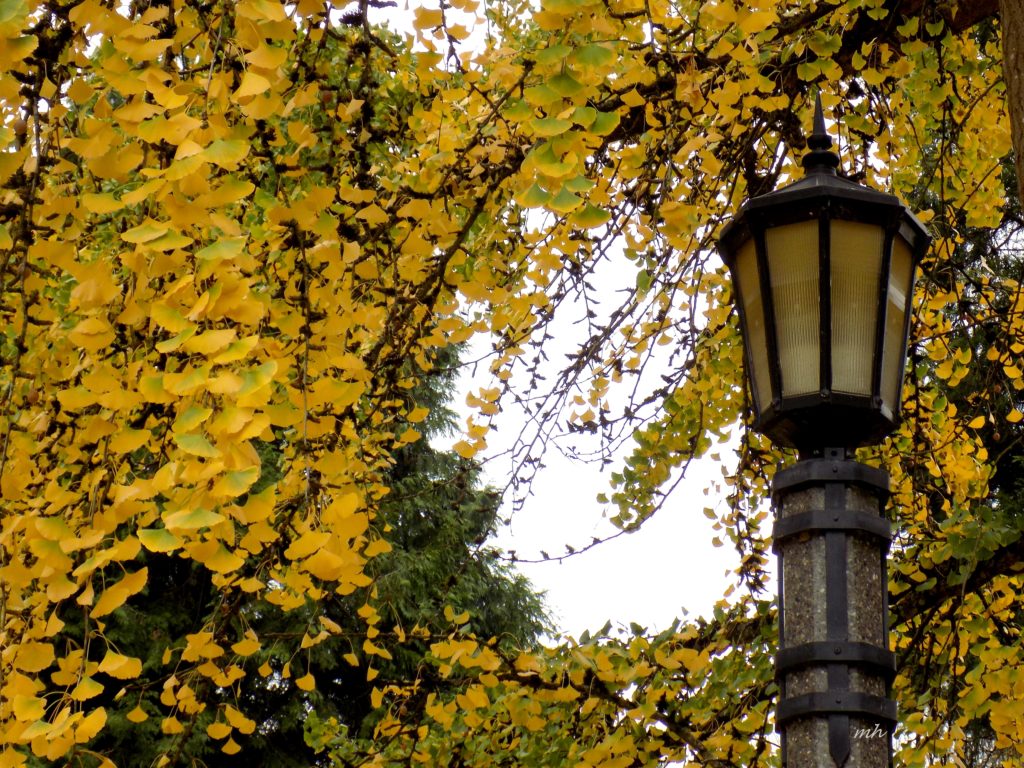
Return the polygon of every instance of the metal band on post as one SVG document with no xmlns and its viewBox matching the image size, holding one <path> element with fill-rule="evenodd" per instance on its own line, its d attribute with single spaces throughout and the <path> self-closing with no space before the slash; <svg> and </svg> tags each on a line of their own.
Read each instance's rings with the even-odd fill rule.
<svg viewBox="0 0 1024 768">
<path fill-rule="evenodd" d="M 890 651 L 868 643 L 845 641 L 808 642 L 797 646 L 780 649 L 776 657 L 776 675 L 780 677 L 788 672 L 817 664 L 840 663 L 859 665 L 871 670 L 873 674 L 887 678 L 890 682 L 895 675 L 895 655 Z"/>
<path fill-rule="evenodd" d="M 837 531 L 854 532 L 877 538 L 887 551 L 892 537 L 890 522 L 870 513 L 847 510 L 828 510 L 822 509 L 800 513 L 776 522 L 773 531 L 773 549 L 777 550 L 780 544 L 787 539 L 812 531 Z"/>
<path fill-rule="evenodd" d="M 891 737 L 896 721 L 896 704 L 890 697 L 895 668 L 894 657 L 888 646 L 886 554 L 891 540 L 891 524 L 882 516 L 888 493 L 888 477 L 884 472 L 847 459 L 842 449 L 828 449 L 824 459 L 807 459 L 777 474 L 772 488 L 776 514 L 773 547 L 779 558 L 781 623 L 784 627 L 776 660 L 776 673 L 781 693 L 776 717 L 783 744 L 783 765 L 792 768 L 821 767 L 826 743 L 829 763 L 837 768 L 864 768 L 891 764 Z"/>
</svg>

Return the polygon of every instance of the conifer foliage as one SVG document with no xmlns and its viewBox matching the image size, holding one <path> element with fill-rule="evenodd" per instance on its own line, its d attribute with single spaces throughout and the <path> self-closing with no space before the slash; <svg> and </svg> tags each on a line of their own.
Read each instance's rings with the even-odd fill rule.
<svg viewBox="0 0 1024 768">
<path fill-rule="evenodd" d="M 225 729 L 216 722 L 216 706 L 200 708 L 187 735 L 162 734 L 160 720 L 165 673 L 159 656 L 165 648 L 185 645 L 192 630 L 226 609 L 206 567 L 168 554 L 148 552 L 142 556 L 149 573 L 147 588 L 112 615 L 104 635 L 124 653 L 146 659 L 141 675 L 130 685 L 135 716 L 115 709 L 105 729 L 89 744 L 93 751 L 117 756 L 118 766 L 150 766 L 172 751 L 183 764 L 234 765 L 241 759 L 279 767 L 316 765 L 319 758 L 304 738 L 308 719 L 332 721 L 356 739 L 370 740 L 377 719 L 372 701 L 374 687 L 410 685 L 418 679 L 423 689 L 438 691 L 447 688 L 425 663 L 430 637 L 445 637 L 450 616 L 468 614 L 472 631 L 497 639 L 505 650 L 533 647 L 547 622 L 539 599 L 522 576 L 512 573 L 486 541 L 497 529 L 498 498 L 495 492 L 479 488 L 476 464 L 451 453 L 438 452 L 425 440 L 400 448 L 386 480 L 391 490 L 377 512 L 393 548 L 367 565 L 373 584 L 347 595 L 325 595 L 317 602 L 284 612 L 264 600 L 237 607 L 240 619 L 254 635 L 268 641 L 245 659 L 258 672 L 239 679 L 232 690 L 235 705 L 256 725 L 237 755 L 225 754 L 214 736 Z M 448 363 L 418 384 L 417 395 L 432 411 L 421 427 L 427 439 L 451 433 L 453 414 L 444 407 L 458 366 Z M 261 478 L 249 492 L 258 493 L 281 478 L 281 455 L 276 445 L 259 443 Z M 370 620 L 381 629 L 373 641 L 382 650 L 372 681 L 360 649 Z M 79 612 L 71 609 L 56 642 L 75 644 L 83 633 Z M 218 701 L 215 685 L 202 683 L 196 687 L 196 701 L 206 704 Z M 116 681 L 100 674 L 99 681 L 112 684 L 105 702 L 110 707 Z"/>
</svg>

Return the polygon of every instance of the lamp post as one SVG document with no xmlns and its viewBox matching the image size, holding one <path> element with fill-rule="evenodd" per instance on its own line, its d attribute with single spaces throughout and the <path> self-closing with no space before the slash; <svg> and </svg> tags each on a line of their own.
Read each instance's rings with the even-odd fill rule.
<svg viewBox="0 0 1024 768">
<path fill-rule="evenodd" d="M 896 706 L 890 696 L 895 667 L 889 645 L 886 559 L 892 531 L 883 511 L 888 492 L 888 474 L 852 460 L 853 448 L 881 441 L 898 423 L 915 268 L 931 241 L 924 227 L 898 199 L 837 176 L 838 156 L 831 150 L 819 99 L 815 106 L 814 127 L 803 162 L 804 178 L 776 191 L 748 200 L 722 233 L 718 246 L 732 277 L 744 341 L 756 430 L 780 445 L 799 449 L 799 462 L 775 475 L 772 491 L 776 517 L 772 543 L 779 560 L 780 639 L 775 668 L 780 690 L 776 719 L 782 742 L 782 765 L 791 768 L 881 768 L 891 765 Z"/>
</svg>

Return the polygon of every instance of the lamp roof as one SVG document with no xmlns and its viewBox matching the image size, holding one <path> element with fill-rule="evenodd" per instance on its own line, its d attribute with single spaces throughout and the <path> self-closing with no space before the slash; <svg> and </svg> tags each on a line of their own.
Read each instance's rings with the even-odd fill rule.
<svg viewBox="0 0 1024 768">
<path fill-rule="evenodd" d="M 906 238 L 915 244 L 931 240 L 927 230 L 899 198 L 863 185 L 837 174 L 840 158 L 832 149 L 832 140 L 827 134 L 819 95 L 816 99 L 813 131 L 808 139 L 809 151 L 801 161 L 805 171 L 804 177 L 781 188 L 746 200 L 736 215 L 723 229 L 720 238 L 720 248 L 727 263 L 736 247 L 750 236 L 751 225 L 769 226 L 815 218 L 826 205 L 830 211 L 830 218 L 878 222 L 880 226 L 899 226 Z"/>
</svg>

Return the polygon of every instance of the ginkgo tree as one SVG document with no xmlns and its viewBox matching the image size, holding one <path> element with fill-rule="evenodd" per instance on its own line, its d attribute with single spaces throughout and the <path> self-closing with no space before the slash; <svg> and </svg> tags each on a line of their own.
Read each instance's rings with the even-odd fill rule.
<svg viewBox="0 0 1024 768">
<path fill-rule="evenodd" d="M 317 610 L 333 595 L 367 594 L 355 659 L 372 685 L 389 653 L 381 633 L 407 634 L 431 649 L 420 676 L 374 688 L 375 732 L 355 737 L 333 720 L 309 715 L 309 742 L 340 764 L 770 765 L 774 610 L 763 592 L 766 562 L 765 493 L 779 455 L 742 427 L 748 410 L 730 289 L 712 248 L 721 225 L 743 200 L 795 175 L 815 90 L 839 125 L 845 173 L 911 200 L 936 237 L 916 299 L 913 367 L 902 430 L 866 459 L 885 463 L 894 476 L 893 622 L 900 656 L 901 760 L 908 764 L 963 760 L 974 724 L 985 724 L 999 750 L 1024 743 L 1017 559 L 1021 525 L 989 495 L 1000 452 L 990 441 L 1020 421 L 1024 339 L 1016 278 L 985 259 L 968 238 L 1008 229 L 1004 168 L 1020 119 L 1019 3 L 817 2 L 569 0 L 427 3 L 412 12 L 414 32 L 401 41 L 372 25 L 370 1 L 337 8 L 320 0 L 0 2 L 0 315 L 3 319 L 0 424 L 0 766 L 36 761 L 115 765 L 119 757 L 92 749 L 113 711 L 130 714 L 143 663 L 116 645 L 116 616 L 159 587 L 145 564 L 150 553 L 206 569 L 218 610 L 204 614 L 143 678 L 160 681 L 162 764 L 180 761 L 173 742 L 212 717 L 211 746 L 233 754 L 256 727 L 237 695 L 258 654 L 285 641 L 259 635 L 245 615 L 255 603 L 310 616 L 312 634 L 295 640 L 289 672 L 304 690 L 318 683 L 302 663 L 311 644 L 337 642 L 339 630 Z M 449 611 L 450 631 L 382 626 L 370 562 L 392 548 L 381 513 L 396 452 L 420 439 L 429 405 L 417 402 L 416 383 L 474 334 L 492 340 L 491 376 L 468 399 L 475 411 L 455 449 L 468 459 L 485 450 L 490 417 L 517 397 L 529 405 L 518 457 L 528 472 L 558 428 L 633 445 L 605 495 L 613 519 L 626 530 L 654 514 L 687 464 L 739 429 L 740 466 L 725 479 L 730 505 L 717 524 L 737 549 L 739 589 L 711 615 L 652 636 L 587 636 L 548 650 L 514 652 L 473 631 L 472 618 Z M 582 305 L 581 338 L 556 374 L 545 368 L 545 344 Z M 614 296 L 597 295 L 595 275 L 615 263 L 632 277 Z M 283 473 L 267 485 L 258 444 L 278 445 Z M 954 396 L 967 380 L 986 382 L 973 396 Z M 482 43 L 465 44 L 476 14 Z M 426 676 L 448 684 L 426 691 Z"/>
</svg>

